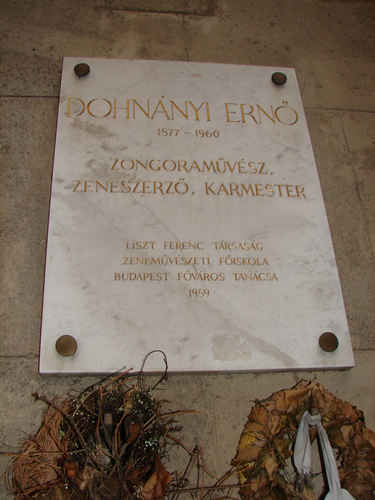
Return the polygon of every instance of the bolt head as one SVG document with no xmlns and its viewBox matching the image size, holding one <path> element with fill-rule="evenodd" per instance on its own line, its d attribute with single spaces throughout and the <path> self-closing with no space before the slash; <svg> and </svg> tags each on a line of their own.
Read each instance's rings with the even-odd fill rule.
<svg viewBox="0 0 375 500">
<path fill-rule="evenodd" d="M 77 342 L 75 338 L 73 336 L 69 335 L 61 335 L 57 340 L 55 345 L 57 353 L 60 355 L 65 357 L 72 356 L 76 353 L 77 349 Z"/>
<path fill-rule="evenodd" d="M 324 332 L 321 336 L 320 334 L 319 343 L 319 347 L 326 352 L 332 352 L 336 350 L 339 344 L 337 336 L 334 333 L 330 332 Z"/>
<path fill-rule="evenodd" d="M 86 63 L 80 63 L 76 65 L 75 64 L 74 71 L 75 73 L 78 78 L 80 78 L 84 77 L 88 75 L 90 71 L 90 68 L 88 64 Z"/>
<path fill-rule="evenodd" d="M 274 74 L 273 72 L 271 79 L 274 84 L 280 86 L 285 84 L 287 80 L 287 76 L 283 73 L 281 72 L 275 72 Z"/>
</svg>

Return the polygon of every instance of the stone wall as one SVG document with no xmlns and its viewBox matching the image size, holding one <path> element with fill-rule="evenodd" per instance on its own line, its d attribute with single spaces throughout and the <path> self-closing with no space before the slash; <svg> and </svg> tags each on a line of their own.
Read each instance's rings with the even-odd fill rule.
<svg viewBox="0 0 375 500">
<path fill-rule="evenodd" d="M 375 76 L 375 5 L 373 1 L 334 0 L 159 0 L 3 0 L 0 7 L 0 153 L 2 284 L 0 354 L 0 449 L 15 447 L 39 426 L 43 406 L 32 402 L 31 393 L 36 390 L 51 395 L 79 389 L 92 382 L 93 378 L 65 377 L 39 377 L 38 372 L 39 338 L 50 189 L 62 56 L 157 59 L 296 67 L 322 185 L 354 348 L 357 366 L 349 371 L 302 373 L 182 375 L 171 375 L 165 393 L 177 405 L 199 409 L 200 415 L 185 418 L 185 440 L 202 444 L 209 469 L 219 474 L 228 467 L 250 407 L 250 401 L 292 384 L 301 377 L 316 377 L 341 398 L 350 400 L 364 410 L 369 425 L 375 428 L 375 351 Z M 4 469 L 8 459 L 1 456 L 1 464 Z M 8 498 L 4 487 L 0 492 L 1 498 Z"/>
</svg>

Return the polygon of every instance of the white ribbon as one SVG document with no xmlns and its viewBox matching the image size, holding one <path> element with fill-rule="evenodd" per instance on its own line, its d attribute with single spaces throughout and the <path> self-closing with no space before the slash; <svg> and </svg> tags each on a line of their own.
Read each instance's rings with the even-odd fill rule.
<svg viewBox="0 0 375 500">
<path fill-rule="evenodd" d="M 327 500 L 355 500 L 346 489 L 341 488 L 337 467 L 333 451 L 326 432 L 321 423 L 321 415 L 316 415 L 312 416 L 309 412 L 305 411 L 298 428 L 294 452 L 294 463 L 299 474 L 303 476 L 308 475 L 311 470 L 311 446 L 309 434 L 309 426 L 316 425 L 321 446 L 328 483 L 329 491 L 325 498 Z"/>
</svg>

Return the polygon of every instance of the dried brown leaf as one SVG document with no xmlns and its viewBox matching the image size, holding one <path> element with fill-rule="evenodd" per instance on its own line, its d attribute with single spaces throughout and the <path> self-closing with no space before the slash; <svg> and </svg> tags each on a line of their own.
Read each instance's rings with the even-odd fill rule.
<svg viewBox="0 0 375 500">
<path fill-rule="evenodd" d="M 272 481 L 274 478 L 275 473 L 278 469 L 279 465 L 275 455 L 274 452 L 271 452 L 265 456 L 263 460 L 263 465 L 268 475 L 269 480 Z"/>
<path fill-rule="evenodd" d="M 169 483 L 172 479 L 171 475 L 165 468 L 161 462 L 160 458 L 157 456 L 155 460 L 155 464 L 154 471 L 151 476 L 145 484 L 142 490 L 143 500 L 154 500 L 163 498 L 165 494 L 166 488 Z"/>
</svg>

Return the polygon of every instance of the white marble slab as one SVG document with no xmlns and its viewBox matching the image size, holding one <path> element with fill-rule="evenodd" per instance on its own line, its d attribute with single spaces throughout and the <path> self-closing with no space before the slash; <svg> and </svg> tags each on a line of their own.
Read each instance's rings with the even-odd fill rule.
<svg viewBox="0 0 375 500">
<path fill-rule="evenodd" d="M 294 69 L 179 62 L 64 58 L 50 212 L 40 358 L 40 373 L 106 373 L 125 367 L 139 369 L 144 355 L 155 348 L 166 352 L 170 371 L 284 370 L 288 369 L 352 367 L 352 349 L 326 214 L 296 76 Z M 56 352 L 55 341 L 64 334 L 73 335 L 79 345 L 76 354 L 65 358 Z M 334 332 L 340 344 L 334 352 L 324 352 L 319 346 L 319 336 L 326 331 Z M 82 61 L 89 63 L 90 75 L 77 78 L 73 66 Z M 277 70 L 288 75 L 284 87 L 271 83 L 271 76 Z M 148 371 L 161 370 L 160 359 L 150 359 Z"/>
</svg>

